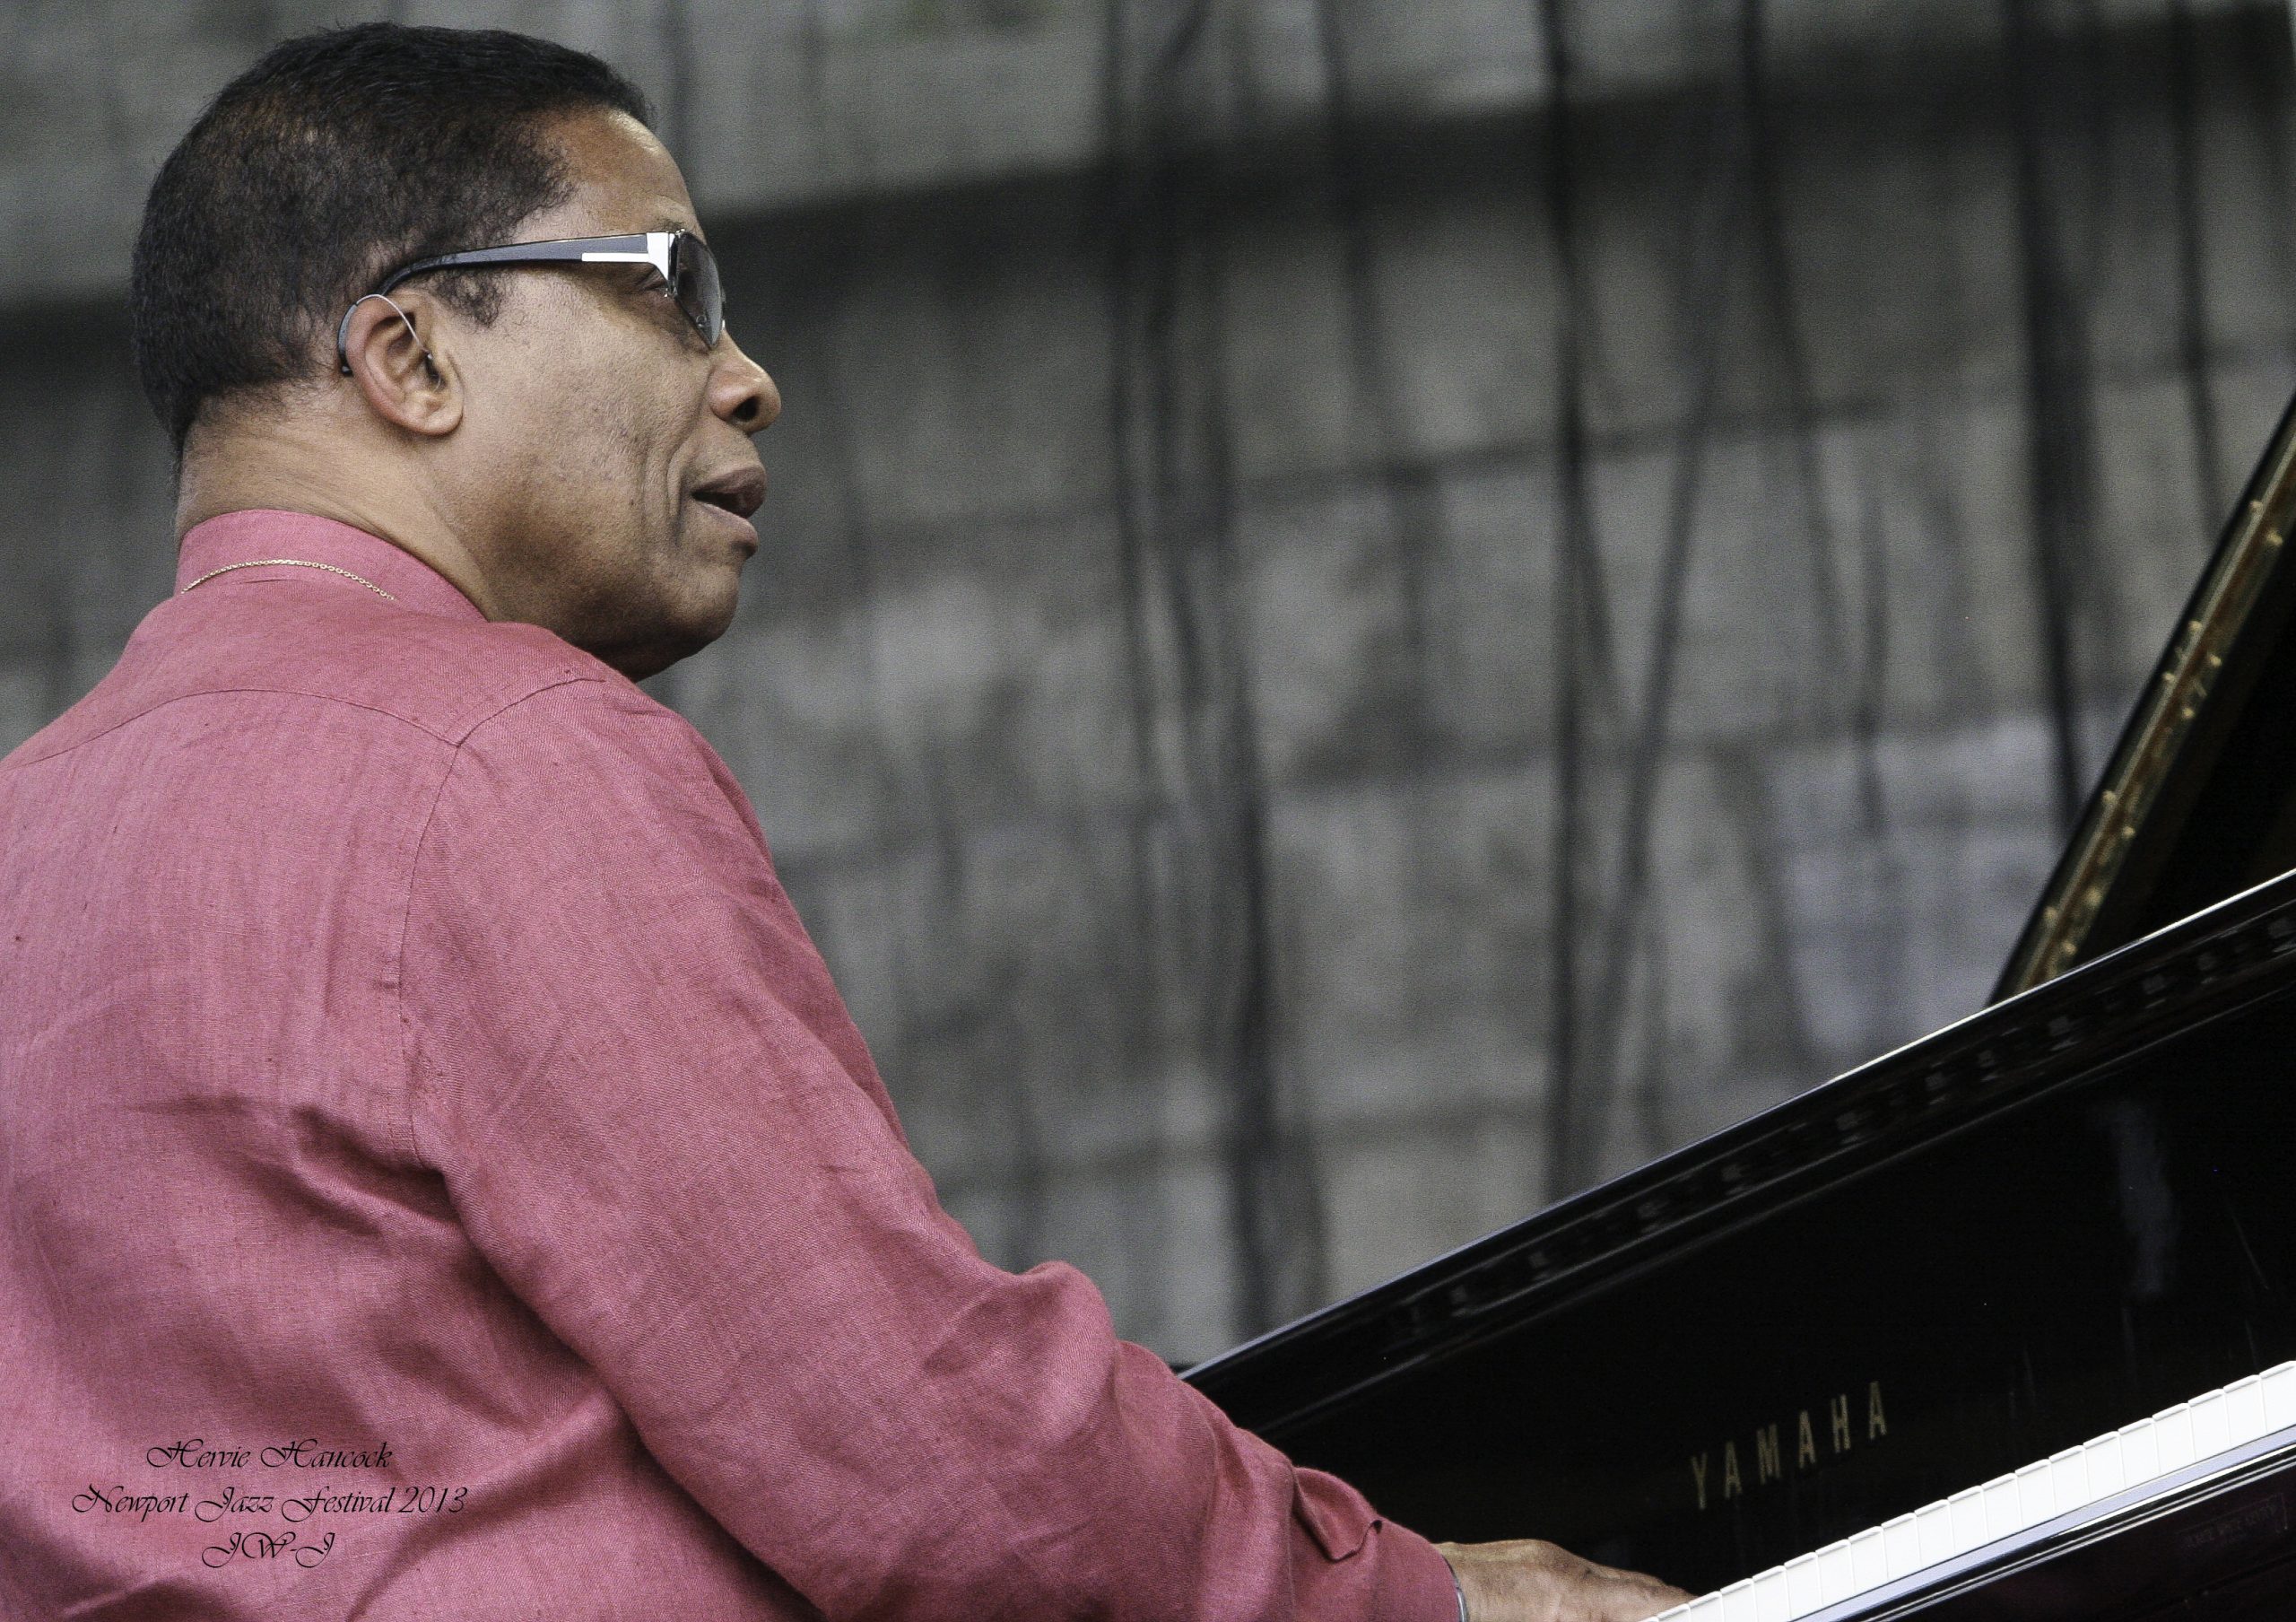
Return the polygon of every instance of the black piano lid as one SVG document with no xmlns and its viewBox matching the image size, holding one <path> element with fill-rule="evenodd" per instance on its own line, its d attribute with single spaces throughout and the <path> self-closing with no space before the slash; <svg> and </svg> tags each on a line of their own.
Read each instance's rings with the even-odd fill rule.
<svg viewBox="0 0 2296 1622">
<path fill-rule="evenodd" d="M 1578 1194 L 1414 1269 L 1196 1365 L 1184 1376 L 1246 1427 L 1277 1438 L 1370 1387 L 1566 1306 L 1583 1293 L 1632 1277 L 1645 1262 L 1674 1261 L 1702 1243 L 2041 1097 L 2232 1012 L 2296 989 L 2296 873 L 2264 883 L 1614 1180 Z"/>
<path fill-rule="evenodd" d="M 2184 612 L 1994 991 L 1998 1000 L 2296 866 L 2296 639 L 2287 634 L 2296 606 L 2296 568 L 2288 564 L 2283 539 L 2296 518 L 2296 402 L 2291 402 L 2257 466 Z"/>
</svg>

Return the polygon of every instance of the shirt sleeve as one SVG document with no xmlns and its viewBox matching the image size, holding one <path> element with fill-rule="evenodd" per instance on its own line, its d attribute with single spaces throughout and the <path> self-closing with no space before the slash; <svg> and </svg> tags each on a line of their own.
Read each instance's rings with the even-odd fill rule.
<svg viewBox="0 0 2296 1622">
<path fill-rule="evenodd" d="M 664 1468 L 741 1542 L 831 1618 L 1453 1618 L 1457 1605 L 1448 1566 L 1425 1539 L 1378 1518 L 1358 1493 L 1238 1428 L 1152 1354 L 1118 1339 L 1095 1286 L 1058 1261 L 1014 1276 L 985 1262 L 911 1155 L 861 1041 L 778 883 L 748 800 L 698 732 L 634 688 L 585 679 L 532 694 L 474 729 L 447 772 L 413 868 L 402 959 L 415 1141 L 443 1177 L 474 1243 L 547 1325 L 593 1367 Z"/>
</svg>

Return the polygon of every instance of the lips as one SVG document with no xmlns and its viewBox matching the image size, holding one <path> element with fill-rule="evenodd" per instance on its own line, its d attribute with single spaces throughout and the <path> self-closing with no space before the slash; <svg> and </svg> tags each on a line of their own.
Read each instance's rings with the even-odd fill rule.
<svg viewBox="0 0 2296 1622">
<path fill-rule="evenodd" d="M 762 468 L 753 464 L 725 472 L 700 484 L 691 493 L 694 499 L 733 513 L 736 517 L 747 521 L 764 502 L 768 479 Z"/>
</svg>

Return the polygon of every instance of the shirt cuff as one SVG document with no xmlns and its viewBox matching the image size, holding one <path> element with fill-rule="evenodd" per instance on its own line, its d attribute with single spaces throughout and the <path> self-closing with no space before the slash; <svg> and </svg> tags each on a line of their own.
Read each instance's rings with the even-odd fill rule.
<svg viewBox="0 0 2296 1622">
<path fill-rule="evenodd" d="M 1384 1586 L 1392 1599 L 1393 1609 L 1384 1604 L 1377 1613 L 1380 1617 L 1407 1618 L 1412 1622 L 1461 1622 L 1465 1612 L 1464 1596 L 1448 1562 L 1430 1540 L 1392 1522 L 1381 1520 L 1376 1531 L 1390 1579 Z"/>
</svg>

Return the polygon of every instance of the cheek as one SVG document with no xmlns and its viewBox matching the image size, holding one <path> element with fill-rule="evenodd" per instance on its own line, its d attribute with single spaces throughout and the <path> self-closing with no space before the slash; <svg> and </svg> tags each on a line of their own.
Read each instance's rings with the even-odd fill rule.
<svg viewBox="0 0 2296 1622">
<path fill-rule="evenodd" d="M 686 414 L 659 399 L 628 390 L 602 402 L 588 435 L 593 455 L 619 479 L 638 478 L 642 489 L 632 493 L 648 501 L 672 482 L 681 449 L 691 435 Z"/>
<path fill-rule="evenodd" d="M 620 527 L 643 531 L 657 528 L 665 507 L 661 493 L 666 460 L 660 437 L 650 423 L 613 403 L 595 399 L 569 413 L 548 444 L 545 459 L 553 467 L 557 488 L 551 495 L 552 504 L 593 528 L 606 524 L 611 514 L 621 519 Z"/>
<path fill-rule="evenodd" d="M 502 490 L 517 486 L 561 528 L 570 522 L 592 532 L 617 528 L 621 545 L 658 541 L 665 525 L 681 524 L 684 470 L 680 453 L 692 436 L 692 401 L 669 398 L 674 380 L 665 377 L 655 333 L 627 335 L 636 342 L 617 342 L 623 335 L 593 331 L 587 352 L 538 346 L 530 355 L 520 432 L 524 469 L 503 468 Z"/>
</svg>

